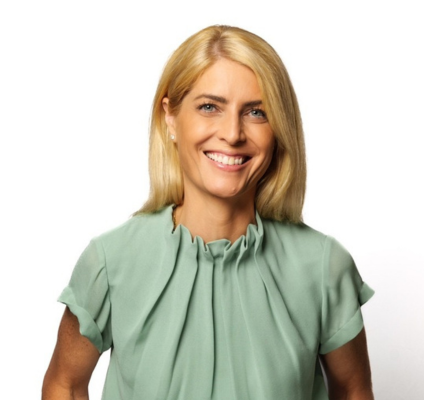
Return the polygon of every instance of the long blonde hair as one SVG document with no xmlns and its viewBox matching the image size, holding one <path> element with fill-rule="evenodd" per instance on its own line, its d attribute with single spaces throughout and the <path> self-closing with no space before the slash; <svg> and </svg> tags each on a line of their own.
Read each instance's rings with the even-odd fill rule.
<svg viewBox="0 0 424 400">
<path fill-rule="evenodd" d="M 188 38 L 172 55 L 166 65 L 159 83 L 154 100 L 151 119 L 149 155 L 150 193 L 148 200 L 136 214 L 155 212 L 170 204 L 182 204 L 184 195 L 182 173 L 177 151 L 167 133 L 167 129 L 162 101 L 165 96 L 169 98 L 169 112 L 176 115 L 184 98 L 202 74 L 220 58 L 225 58 L 239 63 L 251 69 L 255 74 L 262 92 L 264 107 L 276 140 L 276 146 L 271 164 L 259 183 L 256 193 L 255 206 L 261 217 L 283 221 L 287 220 L 296 223 L 301 221 L 306 183 L 306 162 L 303 132 L 300 114 L 296 96 L 287 72 L 279 56 L 269 44 L 253 33 L 234 27 L 217 25 L 206 28 Z"/>
</svg>

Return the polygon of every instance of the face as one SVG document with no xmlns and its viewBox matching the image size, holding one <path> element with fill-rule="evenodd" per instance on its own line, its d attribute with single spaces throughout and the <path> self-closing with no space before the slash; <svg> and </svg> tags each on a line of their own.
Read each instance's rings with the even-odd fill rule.
<svg viewBox="0 0 424 400">
<path fill-rule="evenodd" d="M 171 115 L 168 111 L 168 98 L 163 101 L 169 133 L 175 136 L 174 142 L 177 147 L 184 178 L 184 197 L 194 196 L 203 201 L 207 196 L 248 201 L 254 201 L 257 185 L 269 166 L 272 158 L 274 143 L 274 135 L 269 125 L 263 105 L 261 92 L 255 75 L 250 69 L 235 62 L 224 59 L 220 59 L 203 74 L 183 100 L 178 115 Z"/>
</svg>

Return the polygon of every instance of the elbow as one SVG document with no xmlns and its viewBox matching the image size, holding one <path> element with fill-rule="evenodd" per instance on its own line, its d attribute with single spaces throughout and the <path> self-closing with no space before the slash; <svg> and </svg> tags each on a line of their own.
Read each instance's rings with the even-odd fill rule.
<svg viewBox="0 0 424 400">
<path fill-rule="evenodd" d="M 374 400 L 373 392 L 371 387 L 344 388 L 338 387 L 329 387 L 329 400 Z"/>
<path fill-rule="evenodd" d="M 61 379 L 59 376 L 55 375 L 52 371 L 48 370 L 44 378 L 42 388 L 42 400 L 55 400 L 59 399 L 64 400 L 89 400 L 88 391 L 88 386 L 75 386 L 70 382 L 65 379 Z"/>
<path fill-rule="evenodd" d="M 65 386 L 48 370 L 44 378 L 42 386 L 42 400 L 53 400 L 59 398 L 65 400 L 75 400 L 72 393 L 72 389 Z"/>
</svg>

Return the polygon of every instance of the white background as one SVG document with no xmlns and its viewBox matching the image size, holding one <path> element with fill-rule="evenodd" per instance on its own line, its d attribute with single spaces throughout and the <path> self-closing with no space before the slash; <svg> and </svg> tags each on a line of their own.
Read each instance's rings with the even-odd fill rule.
<svg viewBox="0 0 424 400">
<path fill-rule="evenodd" d="M 288 69 L 297 92 L 305 128 L 309 168 L 305 221 L 315 228 L 336 237 L 351 251 L 363 277 L 377 293 L 363 309 L 367 329 L 376 400 L 424 399 L 424 336 L 423 177 L 424 165 L 422 156 L 424 72 L 423 49 L 424 27 L 419 1 L 241 1 L 235 0 L 131 2 L 123 1 L 3 1 L 0 5 L 0 67 L 1 279 L 0 283 L 2 399 L 39 399 L 42 380 L 52 352 L 63 307 L 55 300 L 67 283 L 77 258 L 91 238 L 125 221 L 146 199 L 148 187 L 147 166 L 148 119 L 155 87 L 164 64 L 173 50 L 190 35 L 208 25 L 220 23 L 240 26 L 261 36 L 277 49 Z M 104 354 L 91 382 L 91 398 L 99 400 L 108 356 Z"/>
</svg>

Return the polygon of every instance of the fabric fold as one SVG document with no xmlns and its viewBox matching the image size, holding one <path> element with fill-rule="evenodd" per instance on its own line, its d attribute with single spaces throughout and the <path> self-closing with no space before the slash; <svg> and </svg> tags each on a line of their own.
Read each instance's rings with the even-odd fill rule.
<svg viewBox="0 0 424 400">
<path fill-rule="evenodd" d="M 103 343 L 103 339 L 99 328 L 95 322 L 90 314 L 83 308 L 77 304 L 75 300 L 71 290 L 69 288 L 65 288 L 61 295 L 58 299 L 58 301 L 68 306 L 71 312 L 78 318 L 79 326 L 79 330 L 82 336 L 87 337 L 96 347 L 100 354 L 104 352 L 105 350 Z"/>
<path fill-rule="evenodd" d="M 363 282 L 363 284 L 359 293 L 359 302 L 361 306 L 368 302 L 373 296 L 375 293 L 375 292 L 367 283 Z"/>
<path fill-rule="evenodd" d="M 80 321 L 81 331 L 101 352 L 113 345 L 102 400 L 135 400 L 141 398 L 160 400 L 261 400 L 279 400 L 286 397 L 292 400 L 328 400 L 317 355 L 335 349 L 353 338 L 363 326 L 360 308 L 374 293 L 362 280 L 349 254 L 334 240 L 302 224 L 297 225 L 262 219 L 256 212 L 256 225 L 250 223 L 245 234 L 232 243 L 225 239 L 206 243 L 199 237 L 193 237 L 184 225 L 172 226 L 172 205 L 156 213 L 134 217 L 124 224 L 98 237 L 81 256 L 70 283 L 59 299 L 67 304 Z"/>
</svg>

